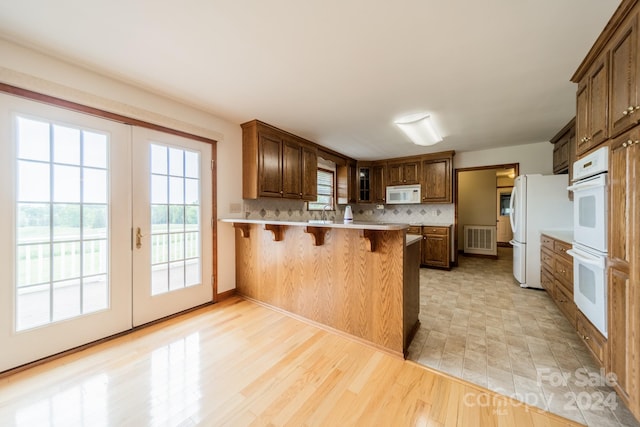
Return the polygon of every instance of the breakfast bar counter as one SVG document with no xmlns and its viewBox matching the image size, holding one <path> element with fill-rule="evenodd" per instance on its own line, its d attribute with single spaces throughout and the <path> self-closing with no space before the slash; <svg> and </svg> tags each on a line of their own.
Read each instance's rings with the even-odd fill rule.
<svg viewBox="0 0 640 427">
<path fill-rule="evenodd" d="M 404 355 L 418 326 L 419 292 L 420 239 L 406 235 L 408 224 L 394 224 L 359 222 L 344 223 L 323 221 L 300 222 L 295 221 L 233 219 L 223 219 L 222 222 L 231 223 L 236 230 L 236 291 L 244 297 L 304 318 L 325 328 L 345 334 L 400 356 Z"/>
</svg>

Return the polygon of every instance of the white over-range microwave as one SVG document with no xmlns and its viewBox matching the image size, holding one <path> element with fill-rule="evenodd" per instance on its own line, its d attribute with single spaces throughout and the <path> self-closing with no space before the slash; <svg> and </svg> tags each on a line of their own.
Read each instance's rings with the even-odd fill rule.
<svg viewBox="0 0 640 427">
<path fill-rule="evenodd" d="M 421 184 L 417 184 L 413 185 L 386 186 L 386 204 L 417 204 L 421 203 Z"/>
</svg>

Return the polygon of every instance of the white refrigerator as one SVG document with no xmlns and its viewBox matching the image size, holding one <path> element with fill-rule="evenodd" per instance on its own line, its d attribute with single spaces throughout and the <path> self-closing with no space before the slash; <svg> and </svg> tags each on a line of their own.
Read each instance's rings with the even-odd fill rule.
<svg viewBox="0 0 640 427">
<path fill-rule="evenodd" d="M 567 175 L 545 175 L 533 174 L 517 176 L 515 180 L 510 203 L 510 219 L 513 232 L 513 238 L 510 242 L 513 247 L 513 273 L 521 287 L 542 288 L 540 281 L 540 230 L 572 230 L 573 224 L 573 202 L 569 200 L 567 188 L 569 184 Z"/>
</svg>

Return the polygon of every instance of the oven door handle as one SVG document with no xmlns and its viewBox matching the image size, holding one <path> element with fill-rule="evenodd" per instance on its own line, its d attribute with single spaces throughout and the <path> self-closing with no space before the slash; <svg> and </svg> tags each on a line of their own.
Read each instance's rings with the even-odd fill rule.
<svg viewBox="0 0 640 427">
<path fill-rule="evenodd" d="M 605 187 L 607 185 L 606 184 L 600 181 L 590 181 L 592 182 L 576 183 L 567 187 L 567 190 L 571 191 L 582 190 Z"/>
<path fill-rule="evenodd" d="M 578 250 L 574 248 L 575 249 L 570 249 L 565 252 L 582 263 L 592 265 L 599 267 L 604 268 L 604 258 L 592 256 L 582 251 Z"/>
</svg>

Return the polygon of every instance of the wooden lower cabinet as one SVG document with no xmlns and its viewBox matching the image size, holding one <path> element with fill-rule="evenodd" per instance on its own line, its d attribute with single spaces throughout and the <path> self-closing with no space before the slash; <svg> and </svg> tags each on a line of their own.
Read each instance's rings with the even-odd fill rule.
<svg viewBox="0 0 640 427">
<path fill-rule="evenodd" d="M 576 329 L 579 335 L 597 361 L 599 362 L 601 366 L 606 366 L 607 340 L 588 320 L 579 310 L 576 310 Z"/>
<path fill-rule="evenodd" d="M 608 341 L 588 320 L 580 311 L 574 302 L 573 295 L 573 260 L 567 253 L 572 244 L 541 234 L 541 284 L 576 331 L 601 366 L 607 366 L 608 354 Z"/>
<path fill-rule="evenodd" d="M 450 269 L 450 226 L 422 226 L 422 233 L 423 237 L 422 246 L 422 266 L 442 268 Z"/>
</svg>

